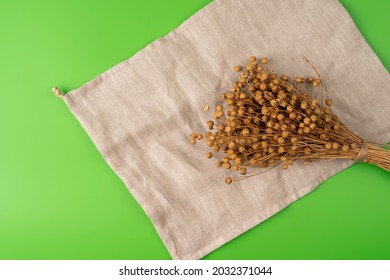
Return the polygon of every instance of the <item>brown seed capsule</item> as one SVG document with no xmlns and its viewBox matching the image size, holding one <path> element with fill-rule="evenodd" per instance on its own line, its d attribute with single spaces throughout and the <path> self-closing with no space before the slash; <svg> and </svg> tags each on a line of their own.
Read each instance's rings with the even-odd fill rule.
<svg viewBox="0 0 390 280">
<path fill-rule="evenodd" d="M 234 171 L 238 171 L 239 170 L 239 166 L 237 165 L 233 165 L 232 168 Z"/>
<path fill-rule="evenodd" d="M 343 145 L 342 149 L 344 152 L 348 152 L 350 148 L 349 145 Z"/>
<path fill-rule="evenodd" d="M 234 160 L 236 157 L 237 159 L 237 154 L 235 153 L 233 153 L 229 155 L 229 159 Z"/>
<path fill-rule="evenodd" d="M 206 155 L 207 158 L 210 159 L 212 158 L 212 153 L 211 152 L 207 152 Z"/>
<path fill-rule="evenodd" d="M 199 140 L 203 139 L 203 135 L 201 134 L 197 134 L 197 139 Z"/>
<path fill-rule="evenodd" d="M 214 114 L 214 118 L 217 120 L 221 118 L 223 116 L 223 112 L 221 111 L 216 111 Z"/>
<path fill-rule="evenodd" d="M 304 83 L 304 78 L 302 77 L 296 77 L 295 81 L 298 83 Z"/>
<path fill-rule="evenodd" d="M 221 105 L 217 105 L 216 108 L 217 111 L 223 111 L 223 106 Z"/>
<path fill-rule="evenodd" d="M 226 169 L 230 169 L 231 168 L 231 164 L 229 162 L 225 162 L 224 164 L 223 162 L 223 167 Z"/>
<path fill-rule="evenodd" d="M 212 146 L 213 151 L 218 152 L 220 150 L 220 146 L 216 144 Z"/>
<path fill-rule="evenodd" d="M 266 73 L 262 73 L 260 81 L 261 80 L 262 81 L 266 81 L 268 79 L 269 75 Z"/>
<path fill-rule="evenodd" d="M 336 150 L 339 148 L 339 143 L 335 142 L 333 142 L 332 147 L 335 151 Z"/>
<path fill-rule="evenodd" d="M 283 131 L 281 134 L 282 138 L 286 139 L 287 137 L 288 139 L 289 133 L 288 131 L 287 131 Z"/>
<path fill-rule="evenodd" d="M 258 59 L 254 56 L 251 56 L 249 59 L 250 62 L 256 62 L 257 60 Z"/>
<path fill-rule="evenodd" d="M 296 119 L 297 115 L 295 112 L 291 112 L 289 115 L 289 118 L 292 120 Z"/>
<path fill-rule="evenodd" d="M 284 119 L 284 115 L 282 114 L 278 114 L 277 117 L 278 120 L 281 121 Z"/>
<path fill-rule="evenodd" d="M 261 61 L 262 64 L 267 64 L 268 62 L 268 58 L 266 57 L 262 57 L 260 61 Z"/>
<path fill-rule="evenodd" d="M 357 149 L 357 144 L 356 143 L 352 143 L 350 146 L 351 149 L 353 150 Z"/>
<path fill-rule="evenodd" d="M 248 128 L 244 128 L 242 131 L 242 135 L 244 136 L 248 136 L 250 134 L 250 130 Z"/>
<path fill-rule="evenodd" d="M 208 105 L 204 105 L 203 107 L 203 111 L 206 112 L 209 110 L 209 106 Z"/>
<path fill-rule="evenodd" d="M 282 170 L 287 170 L 288 168 L 288 164 L 285 163 L 281 165 Z"/>
<path fill-rule="evenodd" d="M 284 138 L 280 137 L 278 138 L 277 139 L 277 143 L 279 144 L 283 144 L 285 140 Z"/>
<path fill-rule="evenodd" d="M 329 107 L 325 107 L 324 109 L 324 113 L 328 115 L 331 114 L 331 109 Z"/>
<path fill-rule="evenodd" d="M 241 167 L 240 169 L 240 173 L 243 175 L 247 175 L 246 174 L 247 171 L 245 167 Z"/>
<path fill-rule="evenodd" d="M 194 132 L 191 132 L 190 137 L 190 138 L 195 139 L 197 136 L 198 135 Z"/>
<path fill-rule="evenodd" d="M 309 164 L 309 160 L 304 160 L 303 164 L 305 165 L 303 166 L 308 166 Z"/>
<path fill-rule="evenodd" d="M 223 163 L 221 160 L 217 160 L 219 161 L 216 161 L 216 165 L 217 167 L 221 167 Z"/>
<path fill-rule="evenodd" d="M 325 104 L 330 107 L 331 105 L 332 107 L 332 103 L 333 103 L 331 99 L 330 100 L 329 98 L 325 100 Z"/>
<path fill-rule="evenodd" d="M 242 163 L 243 162 L 241 157 L 238 157 L 234 160 L 237 165 L 241 165 Z"/>
<path fill-rule="evenodd" d="M 289 81 L 290 77 L 286 75 L 281 75 L 281 79 L 284 81 Z"/>
<path fill-rule="evenodd" d="M 325 144 L 325 149 L 329 149 L 328 150 L 332 148 L 332 144 L 328 142 Z"/>
<path fill-rule="evenodd" d="M 192 145 L 195 145 L 196 144 L 196 140 L 195 139 L 191 139 L 190 141 Z"/>
<path fill-rule="evenodd" d="M 315 79 L 311 76 L 310 76 L 308 77 L 307 78 L 307 82 L 312 83 L 314 80 Z"/>
<path fill-rule="evenodd" d="M 228 177 L 225 179 L 225 183 L 229 185 L 232 183 L 232 178 L 230 177 Z"/>
<path fill-rule="evenodd" d="M 315 88 L 316 87 L 320 85 L 321 83 L 322 82 L 318 79 L 317 79 L 313 81 L 312 84 Z"/>
<path fill-rule="evenodd" d="M 234 66 L 233 69 L 236 73 L 237 72 L 241 71 L 242 67 L 240 66 Z"/>
</svg>

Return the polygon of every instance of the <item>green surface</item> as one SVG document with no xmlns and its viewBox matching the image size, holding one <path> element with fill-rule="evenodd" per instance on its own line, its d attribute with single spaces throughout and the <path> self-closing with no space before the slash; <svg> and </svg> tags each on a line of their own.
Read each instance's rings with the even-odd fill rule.
<svg viewBox="0 0 390 280">
<path fill-rule="evenodd" d="M 2 132 L 0 138 L 0 259 L 171 259 L 149 219 L 119 179 L 104 161 L 92 142 L 64 103 L 51 93 L 51 87 L 56 84 L 66 91 L 76 88 L 118 63 L 128 58 L 154 40 L 172 30 L 195 12 L 207 4 L 209 0 L 123 1 L 0 1 L 0 70 L 1 100 L 0 121 Z M 273 217 L 210 254 L 204 259 L 390 259 L 390 174 L 376 167 L 363 164 L 357 164 L 324 183 L 317 189 Z M 344 5 L 371 46 L 388 69 L 390 65 L 390 50 L 389 21 L 390 0 L 341 0 Z"/>
</svg>

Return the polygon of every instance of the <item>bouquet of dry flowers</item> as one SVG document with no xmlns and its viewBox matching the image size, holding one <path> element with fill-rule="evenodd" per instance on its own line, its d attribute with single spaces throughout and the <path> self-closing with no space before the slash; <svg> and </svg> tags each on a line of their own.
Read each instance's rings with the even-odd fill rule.
<svg viewBox="0 0 390 280">
<path fill-rule="evenodd" d="M 258 61 L 256 57 L 251 56 L 245 70 L 240 66 L 235 66 L 233 70 L 241 73 L 238 81 L 234 82 L 229 92 L 221 94 L 221 102 L 216 107 L 213 120 L 208 120 L 207 125 L 209 130 L 203 134 L 192 132 L 189 137 L 192 144 L 196 144 L 197 140 L 205 139 L 206 145 L 211 148 L 214 153 L 222 152 L 223 156 L 218 158 L 215 165 L 227 169 L 233 169 L 241 174 L 236 177 L 227 177 L 225 181 L 227 184 L 256 175 L 275 166 L 281 166 L 282 170 L 286 170 L 300 159 L 306 165 L 315 160 L 348 159 L 374 164 L 390 172 L 390 150 L 383 149 L 380 144 L 366 141 L 346 127 L 342 122 L 332 111 L 332 101 L 328 95 L 325 83 L 317 69 L 305 58 L 306 63 L 310 65 L 316 73 L 316 77 L 297 77 L 293 80 L 287 75 L 279 75 L 268 68 L 268 60 L 265 56 Z M 311 84 L 311 91 L 304 90 L 303 83 Z M 213 152 L 206 152 L 206 158 L 213 158 Z M 208 111 L 208 105 L 203 110 Z"/>
</svg>

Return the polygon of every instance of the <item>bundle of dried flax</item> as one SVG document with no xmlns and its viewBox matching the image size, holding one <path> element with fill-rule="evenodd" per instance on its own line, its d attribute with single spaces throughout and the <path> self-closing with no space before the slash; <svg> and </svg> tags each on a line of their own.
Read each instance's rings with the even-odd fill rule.
<svg viewBox="0 0 390 280">
<path fill-rule="evenodd" d="M 303 160 L 306 166 L 311 160 L 349 159 L 371 163 L 390 171 L 390 150 L 385 150 L 375 143 L 368 142 L 350 130 L 331 110 L 332 102 L 328 95 L 326 86 L 317 69 L 305 58 L 306 63 L 310 65 L 316 73 L 317 77 L 296 77 L 293 82 L 288 75 L 279 75 L 268 69 L 268 60 L 265 56 L 258 62 L 257 58 L 252 56 L 241 75 L 238 81 L 233 83 L 230 91 L 221 95 L 222 102 L 216 106 L 214 117 L 215 121 L 209 120 L 207 124 L 210 131 L 204 134 L 207 146 L 211 147 L 214 152 L 223 151 L 224 157 L 216 162 L 216 166 L 240 172 L 241 176 L 233 178 L 227 177 L 225 181 L 227 184 L 261 173 L 265 169 L 281 165 L 282 170 L 287 170 L 296 160 Z M 189 137 L 192 144 L 196 144 L 196 140 L 202 140 L 204 135 L 192 132 Z M 306 92 L 302 86 L 305 82 L 312 85 L 310 92 Z M 236 66 L 232 69 L 237 72 L 242 70 L 242 66 Z M 214 155 L 210 152 L 206 152 L 206 157 L 211 159 Z M 247 174 L 247 167 L 253 168 L 253 172 Z"/>
</svg>

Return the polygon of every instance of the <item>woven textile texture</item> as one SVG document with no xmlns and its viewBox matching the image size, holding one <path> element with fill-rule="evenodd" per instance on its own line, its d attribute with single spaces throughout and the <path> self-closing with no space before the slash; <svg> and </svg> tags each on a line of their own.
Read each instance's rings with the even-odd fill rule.
<svg viewBox="0 0 390 280">
<path fill-rule="evenodd" d="M 275 168 L 268 172 L 227 186 L 223 180 L 231 173 L 217 168 L 214 162 L 205 158 L 206 145 L 192 146 L 189 141 L 190 131 L 204 131 L 213 111 L 204 112 L 202 108 L 206 104 L 213 108 L 222 92 L 227 92 L 238 74 L 231 70 L 234 65 L 244 65 L 249 56 L 268 56 L 271 68 L 290 75 L 314 75 L 313 70 L 304 63 L 302 57 L 306 56 L 319 69 L 334 103 L 333 110 L 345 124 L 368 141 L 385 142 L 390 140 L 390 91 L 389 74 L 365 41 L 340 3 L 335 0 L 216 0 L 190 18 L 175 30 L 144 48 L 132 57 L 109 70 L 83 86 L 66 94 L 63 99 L 86 131 L 108 164 L 122 180 L 150 218 L 173 259 L 197 259 L 202 257 L 276 213 L 312 190 L 323 181 L 352 164 L 352 161 L 327 161 L 314 163 L 306 167 L 299 163 L 285 171 Z"/>
</svg>

